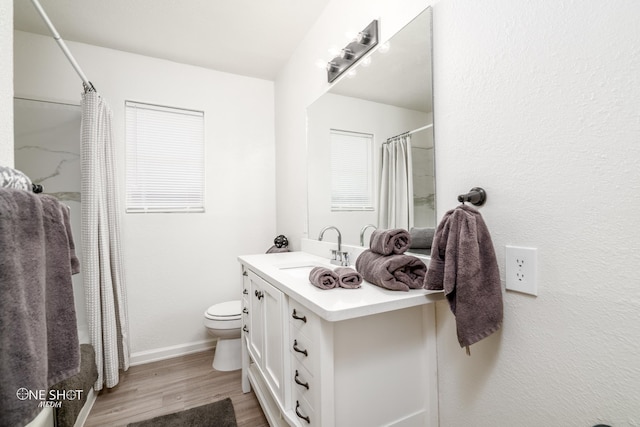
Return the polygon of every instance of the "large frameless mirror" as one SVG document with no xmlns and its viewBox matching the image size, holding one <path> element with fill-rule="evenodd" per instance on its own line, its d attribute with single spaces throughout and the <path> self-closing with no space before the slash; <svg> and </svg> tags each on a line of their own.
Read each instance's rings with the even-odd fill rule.
<svg viewBox="0 0 640 427">
<path fill-rule="evenodd" d="M 379 228 L 434 228 L 436 223 L 432 77 L 432 10 L 427 8 L 389 40 L 381 43 L 367 56 L 349 70 L 323 95 L 307 108 L 308 168 L 308 214 L 309 238 L 317 239 L 321 228 L 331 225 L 338 227 L 346 244 L 360 245 L 361 229 L 369 224 Z M 367 246 L 371 229 L 367 229 L 363 243 Z M 428 249 L 412 248 L 413 252 L 429 253 Z"/>
</svg>

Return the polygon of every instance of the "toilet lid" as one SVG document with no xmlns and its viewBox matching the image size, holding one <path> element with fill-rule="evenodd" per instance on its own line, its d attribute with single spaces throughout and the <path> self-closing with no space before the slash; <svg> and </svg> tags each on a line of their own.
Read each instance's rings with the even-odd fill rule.
<svg viewBox="0 0 640 427">
<path fill-rule="evenodd" d="M 234 301 L 229 301 L 213 305 L 208 308 L 205 315 L 210 319 L 221 320 L 234 320 L 241 317 L 241 300 L 236 300 Z"/>
</svg>

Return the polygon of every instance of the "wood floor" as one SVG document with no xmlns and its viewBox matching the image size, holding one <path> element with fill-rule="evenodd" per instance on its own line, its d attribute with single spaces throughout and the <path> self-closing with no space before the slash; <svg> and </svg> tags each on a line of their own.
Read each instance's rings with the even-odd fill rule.
<svg viewBox="0 0 640 427">
<path fill-rule="evenodd" d="M 253 392 L 243 394 L 241 388 L 240 370 L 231 372 L 214 371 L 211 366 L 214 352 L 211 350 L 203 352 L 132 367 L 120 376 L 120 383 L 112 389 L 105 389 L 100 392 L 86 422 L 84 427 L 125 426 L 131 422 L 140 421 L 210 403 L 230 397 L 233 403 L 238 427 L 267 427 L 268 423 Z"/>
</svg>

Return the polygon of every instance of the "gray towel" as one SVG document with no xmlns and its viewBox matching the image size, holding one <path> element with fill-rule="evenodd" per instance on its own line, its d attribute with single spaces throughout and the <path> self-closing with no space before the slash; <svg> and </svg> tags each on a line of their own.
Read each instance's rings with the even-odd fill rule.
<svg viewBox="0 0 640 427">
<path fill-rule="evenodd" d="M 356 259 L 356 270 L 361 273 L 364 279 L 371 283 L 383 288 L 400 291 L 423 288 L 426 271 L 426 265 L 418 258 L 413 256 L 401 254 L 385 256 L 375 253 L 370 250 L 366 250 Z"/>
<path fill-rule="evenodd" d="M 338 284 L 339 279 L 338 275 L 328 268 L 324 267 L 314 267 L 310 272 L 309 277 L 309 281 L 315 286 L 323 290 L 332 289 L 339 285 Z"/>
<path fill-rule="evenodd" d="M 393 229 L 383 230 L 377 229 L 372 232 L 370 239 L 370 250 L 381 255 L 402 254 L 410 247 L 411 241 L 411 236 L 407 230 L 401 229 Z"/>
<path fill-rule="evenodd" d="M 467 347 L 484 338 L 497 331 L 502 326 L 503 312 L 502 291 L 498 266 L 490 234 L 486 225 L 480 214 L 476 209 L 466 205 L 462 205 L 447 212 L 438 226 L 434 240 L 429 268 L 425 280 L 425 288 L 433 290 L 444 290 L 451 309 L 456 318 L 457 335 L 461 347 Z"/>
<path fill-rule="evenodd" d="M 78 274 L 80 271 L 80 262 L 76 254 L 75 249 L 75 245 L 70 222 L 70 208 L 65 205 L 61 205 L 63 217 L 64 224 L 68 239 L 70 261 L 72 274 Z M 42 197 L 45 197 L 44 194 Z M 52 196 L 45 196 L 50 197 Z"/>
<path fill-rule="evenodd" d="M 347 267 L 337 267 L 334 271 L 338 276 L 339 279 L 338 284 L 339 287 L 349 289 L 353 289 L 360 288 L 362 283 L 363 279 L 362 275 L 355 270 L 351 268 Z"/>
<path fill-rule="evenodd" d="M 282 253 L 289 252 L 289 249 L 286 247 L 277 247 L 276 245 L 272 245 L 266 252 L 267 254 L 272 253 Z"/>
<path fill-rule="evenodd" d="M 3 409 L 0 418 L 0 426 L 24 425 L 33 419 L 40 410 L 37 399 L 20 400 L 17 396 L 18 389 L 35 390 L 46 390 L 49 386 L 79 372 L 79 349 L 71 277 L 71 267 L 68 235 L 65 228 L 61 208 L 33 193 L 21 190 L 0 188 L 0 275 L 0 370 L 0 399 Z"/>
<path fill-rule="evenodd" d="M 435 229 L 431 227 L 432 228 L 426 228 L 413 227 L 410 229 L 411 241 L 410 249 L 431 249 L 433 240 L 435 233 Z"/>
<path fill-rule="evenodd" d="M 48 364 L 48 384 L 51 385 L 63 380 L 78 372 L 80 363 L 80 350 L 78 338 L 72 279 L 72 268 L 71 251 L 69 243 L 73 241 L 70 228 L 66 227 L 64 212 L 68 213 L 68 207 L 60 203 L 55 197 L 48 195 L 39 195 L 42 206 L 44 233 L 44 242 L 46 261 L 45 267 L 46 311 L 46 325 L 48 346 L 47 350 Z"/>
</svg>

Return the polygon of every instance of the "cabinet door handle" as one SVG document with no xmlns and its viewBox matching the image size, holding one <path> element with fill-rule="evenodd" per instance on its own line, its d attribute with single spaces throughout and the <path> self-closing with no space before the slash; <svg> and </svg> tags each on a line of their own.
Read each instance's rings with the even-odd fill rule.
<svg viewBox="0 0 640 427">
<path fill-rule="evenodd" d="M 300 320 L 302 320 L 305 324 L 307 321 L 306 316 L 301 316 L 303 317 L 298 316 L 295 309 L 293 309 L 292 315 L 293 319 Z"/>
<path fill-rule="evenodd" d="M 295 411 L 297 416 L 305 421 L 310 424 L 310 420 L 309 416 L 305 416 L 300 413 L 298 409 L 300 406 L 299 402 L 300 401 L 296 400 L 296 406 Z"/>
<path fill-rule="evenodd" d="M 244 314 L 248 314 L 249 312 L 247 308 L 245 306 L 242 311 Z"/>
<path fill-rule="evenodd" d="M 264 297 L 264 293 L 261 291 L 256 290 L 254 293 L 255 296 L 260 300 Z"/>
<path fill-rule="evenodd" d="M 245 333 L 249 333 L 249 330 L 245 324 L 242 329 Z"/>
<path fill-rule="evenodd" d="M 297 371 L 296 369 L 295 374 L 294 381 L 299 385 L 303 386 L 304 387 L 308 390 L 309 390 L 309 384 L 308 382 L 304 383 L 302 382 L 298 379 L 299 375 L 298 369 Z"/>
<path fill-rule="evenodd" d="M 303 350 L 298 348 L 297 345 L 297 340 L 294 340 L 293 346 L 293 350 L 300 353 L 305 354 L 303 355 L 308 356 L 308 353 L 306 349 Z"/>
<path fill-rule="evenodd" d="M 246 270 L 242 272 L 243 277 L 244 276 L 248 276 L 248 272 Z"/>
<path fill-rule="evenodd" d="M 243 293 L 244 295 L 248 295 L 249 291 L 248 293 L 248 289 L 243 289 Z"/>
</svg>

